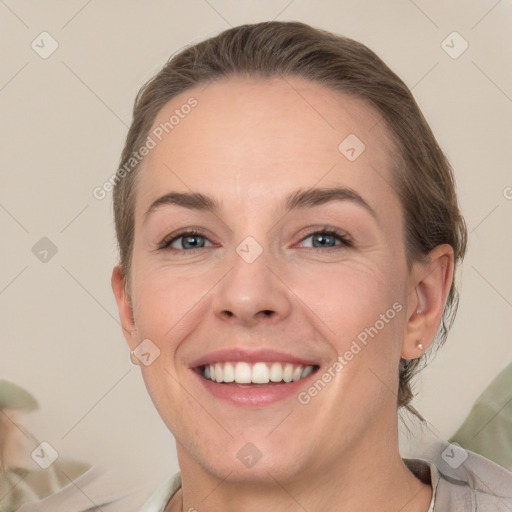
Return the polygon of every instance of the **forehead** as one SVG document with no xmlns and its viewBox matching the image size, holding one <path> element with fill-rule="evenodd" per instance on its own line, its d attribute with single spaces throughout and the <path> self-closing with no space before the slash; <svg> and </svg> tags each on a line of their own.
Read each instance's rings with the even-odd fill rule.
<svg viewBox="0 0 512 512">
<path fill-rule="evenodd" d="M 234 77 L 194 87 L 172 99 L 158 113 L 150 133 L 156 145 L 143 160 L 137 194 L 137 209 L 143 208 L 157 197 L 171 190 L 197 191 L 218 197 L 222 195 L 240 204 L 261 203 L 262 196 L 275 197 L 298 188 L 339 185 L 349 187 L 373 197 L 375 202 L 385 197 L 391 201 L 396 199 L 391 183 L 393 146 L 379 112 L 366 101 L 307 80 L 289 77 L 268 79 Z"/>
</svg>

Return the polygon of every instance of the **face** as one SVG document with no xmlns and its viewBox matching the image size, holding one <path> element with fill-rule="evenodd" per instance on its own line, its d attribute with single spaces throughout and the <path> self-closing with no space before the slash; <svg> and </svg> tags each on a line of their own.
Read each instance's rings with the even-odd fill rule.
<svg viewBox="0 0 512 512">
<path fill-rule="evenodd" d="M 403 235 L 403 213 L 393 182 L 393 148 L 379 114 L 364 101 L 300 79 L 264 80 L 233 78 L 186 91 L 162 108 L 152 128 L 157 128 L 179 110 L 181 118 L 144 159 L 137 187 L 132 275 L 133 329 L 124 330 L 132 351 L 144 340 L 150 340 L 151 354 L 141 366 L 145 383 L 160 415 L 177 440 L 180 465 L 198 466 L 211 474 L 241 479 L 268 478 L 269 473 L 279 480 L 324 469 L 350 453 L 383 439 L 383 432 L 396 435 L 396 392 L 409 289 Z M 198 103 L 192 108 L 183 108 L 192 97 Z"/>
</svg>

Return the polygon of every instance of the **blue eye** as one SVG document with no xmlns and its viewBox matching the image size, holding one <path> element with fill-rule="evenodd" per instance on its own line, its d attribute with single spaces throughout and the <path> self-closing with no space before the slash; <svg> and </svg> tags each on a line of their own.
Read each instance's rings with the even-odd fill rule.
<svg viewBox="0 0 512 512">
<path fill-rule="evenodd" d="M 320 248 L 334 248 L 340 246 L 351 247 L 352 245 L 349 239 L 340 232 L 336 230 L 330 229 L 324 229 L 326 230 L 317 231 L 309 235 L 302 240 L 302 242 L 312 237 L 313 247 L 311 247 L 317 249 Z M 341 244 L 336 244 L 337 239 Z"/>
<path fill-rule="evenodd" d="M 205 247 L 205 243 L 208 239 L 200 233 L 191 231 L 187 232 L 184 232 L 167 239 L 162 242 L 160 249 L 166 249 L 185 250 L 196 249 Z M 181 240 L 178 247 L 173 247 L 174 244 Z"/>
</svg>

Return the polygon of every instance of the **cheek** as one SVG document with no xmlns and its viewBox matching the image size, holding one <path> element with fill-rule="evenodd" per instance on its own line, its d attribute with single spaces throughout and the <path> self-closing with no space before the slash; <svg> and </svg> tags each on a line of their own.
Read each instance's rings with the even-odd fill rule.
<svg viewBox="0 0 512 512">
<path fill-rule="evenodd" d="M 402 290 L 405 282 L 400 269 L 390 263 L 384 264 L 381 260 L 372 262 L 369 258 L 365 261 L 361 260 L 345 261 L 334 264 L 304 267 L 293 278 L 292 288 L 301 299 L 307 308 L 311 309 L 324 323 L 334 336 L 342 340 L 350 339 L 366 328 L 371 326 L 397 302 L 401 302 L 403 298 Z M 394 315 L 394 310 L 387 316 Z"/>
<path fill-rule="evenodd" d="M 397 386 L 397 367 L 400 356 L 405 314 L 404 297 L 405 270 L 390 259 L 375 258 L 375 263 L 358 261 L 326 266 L 313 272 L 304 272 L 296 278 L 294 289 L 306 306 L 303 311 L 320 330 L 332 348 L 333 362 L 337 357 L 339 365 L 331 372 L 339 376 L 334 379 L 332 403 L 357 408 L 357 402 L 376 405 L 394 397 L 389 391 Z M 358 389 L 357 396 L 347 396 L 347 389 Z"/>
<path fill-rule="evenodd" d="M 173 368 L 177 365 L 177 361 L 172 361 L 175 357 L 180 344 L 187 337 L 206 320 L 205 313 L 211 299 L 211 291 L 223 273 L 214 267 L 193 268 L 195 270 L 157 264 L 147 261 L 140 263 L 137 274 L 134 278 L 134 319 L 138 335 L 140 340 L 148 338 L 157 345 L 163 357 L 159 358 L 158 364 Z"/>
</svg>

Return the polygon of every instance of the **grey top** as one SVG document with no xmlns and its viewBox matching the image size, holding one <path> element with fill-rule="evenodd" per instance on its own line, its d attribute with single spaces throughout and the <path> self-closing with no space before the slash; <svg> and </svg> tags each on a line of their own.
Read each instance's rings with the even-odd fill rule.
<svg viewBox="0 0 512 512">
<path fill-rule="evenodd" d="M 437 443 L 430 451 L 430 455 L 424 459 L 403 459 L 408 468 L 421 480 L 432 485 L 433 489 L 433 495 L 428 512 L 512 512 L 512 472 L 477 454 L 466 450 L 456 445 L 445 443 Z M 181 477 L 179 472 L 162 484 L 138 512 L 164 512 L 166 506 L 181 486 Z"/>
</svg>

